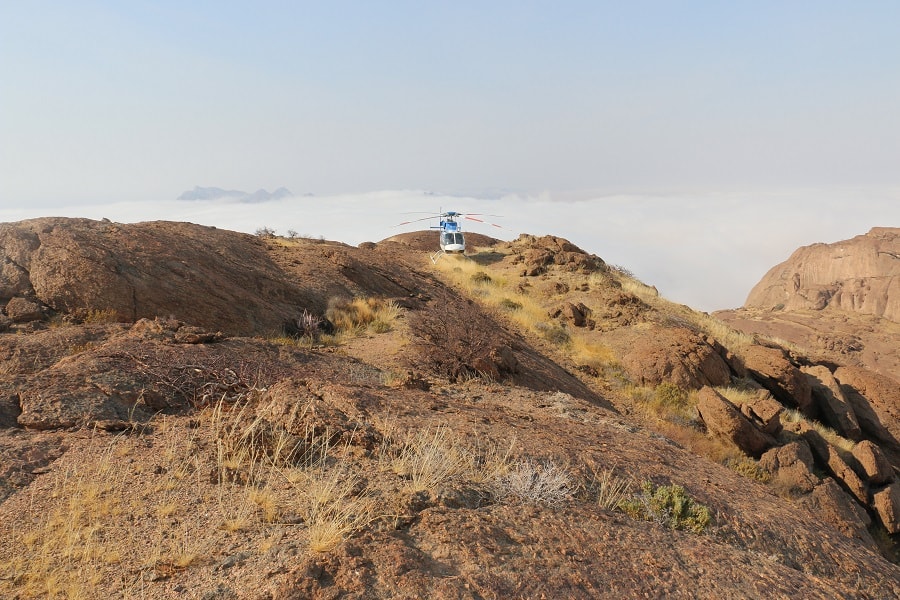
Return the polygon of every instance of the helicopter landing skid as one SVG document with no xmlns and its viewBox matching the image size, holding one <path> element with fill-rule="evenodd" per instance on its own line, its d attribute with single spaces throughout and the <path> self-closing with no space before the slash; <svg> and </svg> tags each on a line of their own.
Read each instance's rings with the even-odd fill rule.
<svg viewBox="0 0 900 600">
<path fill-rule="evenodd" d="M 444 250 L 440 250 L 430 255 L 431 260 L 433 264 L 436 264 L 437 260 L 439 260 L 442 256 L 446 254 Z"/>
</svg>

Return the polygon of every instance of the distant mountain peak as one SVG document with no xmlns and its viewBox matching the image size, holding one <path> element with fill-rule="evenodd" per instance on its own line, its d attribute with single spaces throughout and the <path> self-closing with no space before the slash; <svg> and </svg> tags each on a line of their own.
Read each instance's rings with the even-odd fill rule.
<svg viewBox="0 0 900 600">
<path fill-rule="evenodd" d="M 248 203 L 257 203 L 280 199 L 294 195 L 285 187 L 279 187 L 271 193 L 262 188 L 252 193 L 250 193 L 240 190 L 228 190 L 217 187 L 206 187 L 196 186 L 191 190 L 183 192 L 177 199 L 183 201 L 226 200 Z"/>
</svg>

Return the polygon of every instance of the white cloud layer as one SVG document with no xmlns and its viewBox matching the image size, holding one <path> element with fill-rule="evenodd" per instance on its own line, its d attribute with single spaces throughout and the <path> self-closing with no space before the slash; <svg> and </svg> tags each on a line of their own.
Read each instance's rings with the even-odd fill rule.
<svg viewBox="0 0 900 600">
<path fill-rule="evenodd" d="M 625 267 L 648 284 L 655 285 L 666 298 L 705 311 L 741 306 L 749 291 L 768 269 L 786 259 L 799 246 L 819 242 L 832 242 L 862 234 L 877 226 L 900 226 L 900 188 L 804 190 L 688 194 L 543 194 L 532 198 L 509 195 L 493 199 L 426 194 L 420 191 L 384 191 L 341 195 L 298 197 L 256 204 L 174 200 L 72 205 L 58 208 L 36 207 L 0 208 L 0 221 L 7 222 L 44 216 L 66 216 L 129 222 L 157 220 L 185 221 L 250 233 L 267 226 L 284 235 L 291 229 L 305 236 L 322 237 L 355 245 L 365 241 L 378 241 L 400 232 L 428 228 L 429 222 L 397 228 L 395 224 L 421 216 L 406 213 L 446 210 L 502 215 L 488 220 L 503 224 L 504 230 L 465 221 L 464 229 L 510 240 L 521 233 L 562 236 L 611 263 Z"/>
</svg>

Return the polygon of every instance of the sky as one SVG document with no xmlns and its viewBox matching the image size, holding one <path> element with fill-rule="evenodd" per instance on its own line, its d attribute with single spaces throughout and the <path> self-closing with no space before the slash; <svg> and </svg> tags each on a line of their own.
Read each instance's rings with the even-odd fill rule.
<svg viewBox="0 0 900 600">
<path fill-rule="evenodd" d="M 45 215 L 106 216 L 115 220 L 191 220 L 246 231 L 271 225 L 351 242 L 387 238 L 407 211 L 455 210 L 499 214 L 510 233 L 556 234 L 631 270 L 672 299 L 705 310 L 739 305 L 762 274 L 800 245 L 846 239 L 876 226 L 900 226 L 900 2 L 886 1 L 645 1 L 313 2 L 144 1 L 0 2 L 0 221 Z M 298 197 L 261 207 L 184 205 L 173 200 L 196 185 L 248 190 L 286 186 Z"/>
</svg>

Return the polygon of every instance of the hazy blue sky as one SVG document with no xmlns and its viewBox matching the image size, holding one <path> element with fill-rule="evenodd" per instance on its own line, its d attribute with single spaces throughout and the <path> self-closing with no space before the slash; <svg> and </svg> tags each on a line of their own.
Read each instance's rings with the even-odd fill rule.
<svg viewBox="0 0 900 600">
<path fill-rule="evenodd" d="M 326 193 L 383 189 L 438 189 L 444 191 L 713 188 L 900 183 L 900 2 L 763 1 L 493 2 L 184 2 L 79 0 L 60 2 L 3 1 L 0 17 L 0 198 L 1 202 L 169 198 L 196 184 L 251 189 L 284 185 L 296 192 Z"/>
<path fill-rule="evenodd" d="M 297 193 L 314 192 L 336 217 L 310 211 L 310 201 L 279 204 L 286 227 L 345 240 L 386 238 L 399 210 L 437 210 L 436 197 L 415 193 L 371 194 L 380 190 L 432 190 L 466 197 L 465 206 L 441 207 L 484 212 L 484 199 L 504 197 L 510 230 L 567 235 L 608 260 L 636 268 L 652 284 L 671 282 L 677 299 L 707 308 L 740 303 L 761 272 L 800 244 L 848 238 L 874 227 L 900 224 L 900 1 L 750 1 L 438 2 L 0 1 L 0 220 L 45 214 L 180 219 L 192 211 L 169 201 L 196 185 L 249 190 L 285 186 Z M 264 224 L 239 211 L 235 228 L 250 230 Z M 237 219 L 213 210 L 195 219 L 229 224 Z M 357 235 L 365 208 L 383 214 L 365 219 L 365 236 Z M 728 286 L 727 299 L 712 297 Z"/>
</svg>

